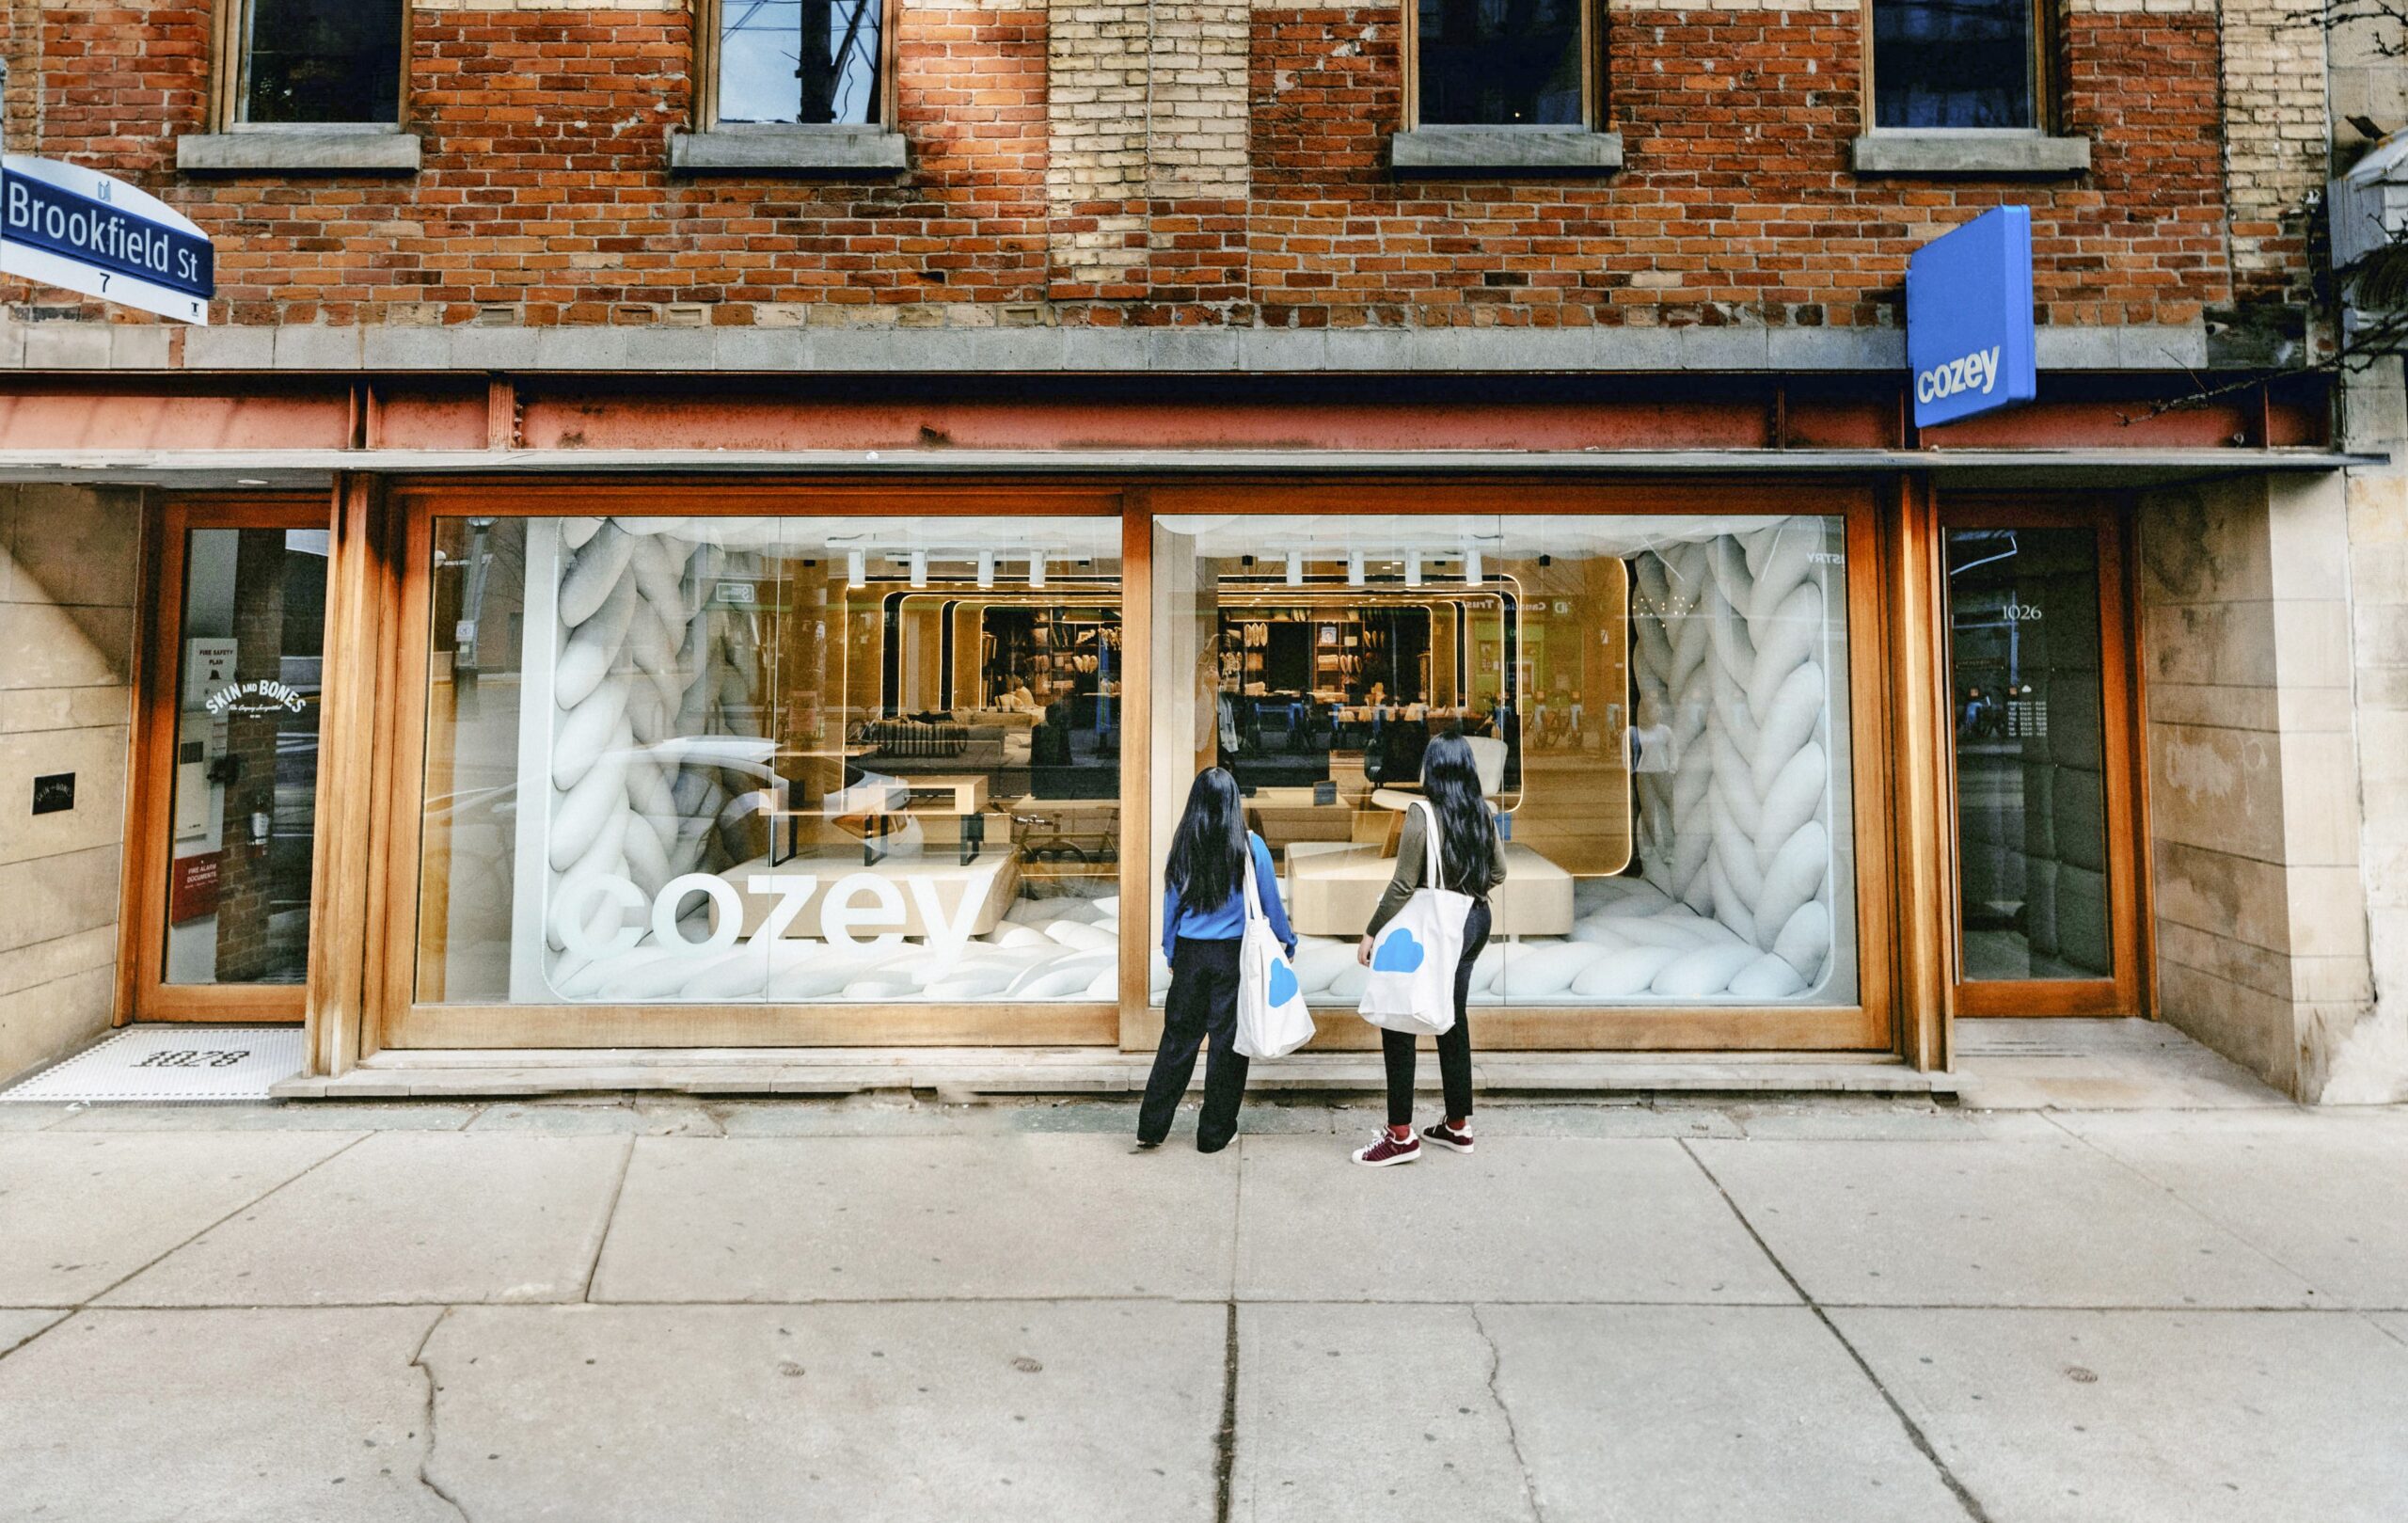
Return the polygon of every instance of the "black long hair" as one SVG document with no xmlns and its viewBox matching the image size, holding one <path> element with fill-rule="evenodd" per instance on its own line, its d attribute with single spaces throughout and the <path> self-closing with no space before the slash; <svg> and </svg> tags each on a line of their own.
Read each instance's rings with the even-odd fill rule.
<svg viewBox="0 0 2408 1523">
<path fill-rule="evenodd" d="M 1181 904 L 1209 912 L 1229 902 L 1242 889 L 1244 857 L 1250 847 L 1237 782 L 1228 770 L 1215 765 L 1196 774 L 1170 846 L 1165 870 L 1165 882 L 1179 893 Z"/>
<path fill-rule="evenodd" d="M 1486 802 L 1471 746 L 1461 735 L 1450 734 L 1432 739 L 1422 757 L 1422 788 L 1436 815 L 1441 832 L 1442 859 L 1446 882 L 1461 891 L 1464 884 L 1486 884 L 1493 857 L 1497 825 Z"/>
</svg>

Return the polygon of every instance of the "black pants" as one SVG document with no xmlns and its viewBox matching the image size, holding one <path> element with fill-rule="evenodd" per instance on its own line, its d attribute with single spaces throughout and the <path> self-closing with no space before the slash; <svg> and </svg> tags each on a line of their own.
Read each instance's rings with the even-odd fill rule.
<svg viewBox="0 0 2408 1523">
<path fill-rule="evenodd" d="M 1159 1143 L 1167 1135 L 1175 1112 L 1193 1074 L 1199 1046 L 1209 1038 L 1210 1053 L 1196 1146 L 1201 1152 L 1224 1150 L 1235 1134 L 1249 1059 L 1234 1051 L 1240 940 L 1193 940 L 1181 937 L 1175 942 L 1164 1031 L 1142 1102 L 1137 1137 L 1143 1142 Z"/>
<path fill-rule="evenodd" d="M 1454 1024 L 1445 1033 L 1434 1039 L 1440 1065 L 1447 1118 L 1468 1118 L 1472 1109 L 1471 1062 L 1467 1015 L 1468 990 L 1473 966 L 1488 940 L 1492 919 L 1488 902 L 1476 899 L 1466 917 L 1463 951 L 1454 980 Z M 1387 1088 L 1387 1119 L 1392 1126 L 1407 1125 L 1412 1120 L 1416 1065 L 1416 1039 L 1410 1035 L 1383 1028 L 1382 1040 Z"/>
</svg>

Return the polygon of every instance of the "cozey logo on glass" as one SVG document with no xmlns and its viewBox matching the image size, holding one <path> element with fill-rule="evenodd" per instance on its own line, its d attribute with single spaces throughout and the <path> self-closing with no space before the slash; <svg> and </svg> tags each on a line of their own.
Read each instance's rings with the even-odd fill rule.
<svg viewBox="0 0 2408 1523">
<path fill-rule="evenodd" d="M 1930 427 L 2030 401 L 2036 395 L 2029 210 L 2019 205 L 1994 209 L 1917 250 L 1910 258 L 1907 280 L 1908 354 L 1917 427 Z"/>
</svg>

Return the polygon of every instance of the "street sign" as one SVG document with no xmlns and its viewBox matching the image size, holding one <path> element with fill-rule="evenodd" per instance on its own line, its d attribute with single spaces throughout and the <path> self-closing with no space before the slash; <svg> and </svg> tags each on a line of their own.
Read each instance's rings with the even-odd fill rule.
<svg viewBox="0 0 2408 1523">
<path fill-rule="evenodd" d="M 214 288 L 214 250 L 204 230 L 165 203 L 123 182 L 80 167 L 31 156 L 9 154 L 0 159 L 0 272 L 205 326 Z"/>
<path fill-rule="evenodd" d="M 1908 352 L 1917 427 L 1932 426 L 2033 401 L 2036 393 L 2030 213 L 2022 206 L 1995 208 L 1911 254 L 1907 278 Z"/>
</svg>

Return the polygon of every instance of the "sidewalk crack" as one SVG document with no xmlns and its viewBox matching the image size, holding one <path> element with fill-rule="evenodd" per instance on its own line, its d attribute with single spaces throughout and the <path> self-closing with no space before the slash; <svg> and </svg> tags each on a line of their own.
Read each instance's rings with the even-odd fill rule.
<svg viewBox="0 0 2408 1523">
<path fill-rule="evenodd" d="M 426 1351 L 436 1334 L 454 1309 L 446 1305 L 432 1322 L 410 1359 L 411 1366 L 420 1371 L 425 1381 L 426 1392 L 418 1478 L 420 1484 L 445 1503 L 465 1523 L 472 1523 L 467 1511 L 454 1495 L 435 1480 L 431 1472 L 436 1443 L 436 1428 L 439 1388 L 434 1370 L 425 1361 Z"/>
<path fill-rule="evenodd" d="M 1846 1353 L 1890 1410 L 1910 1444 L 1933 1468 L 1939 1480 L 1957 1501 L 1969 1523 L 1993 1523 L 1983 1505 L 1947 1464 L 1923 1430 L 1857 1347 L 1774 1251 L 1726 1188 L 1686 1138 L 1674 1139 L 1723 1200 L 1727 1209 L 1798 1298 Z"/>
<path fill-rule="evenodd" d="M 1233 1475 L 1235 1459 L 1240 1354 L 1239 1308 L 1234 1297 L 1226 1303 L 1225 1366 L 1223 1404 L 1215 1437 L 1215 1523 L 1228 1523 L 1231 1514 Z"/>
<path fill-rule="evenodd" d="M 1527 1512 L 1535 1523 L 1545 1523 L 1545 1512 L 1539 1499 L 1535 1481 L 1522 1445 L 1513 1415 L 1502 1393 L 1500 1385 L 1501 1353 L 1492 1332 L 1487 1328 L 1477 1303 L 1466 1306 L 1475 1328 L 1485 1344 L 1489 1355 L 1489 1367 L 1486 1384 L 1491 1399 L 1504 1422 L 1510 1446 L 1515 1462 Z"/>
</svg>

